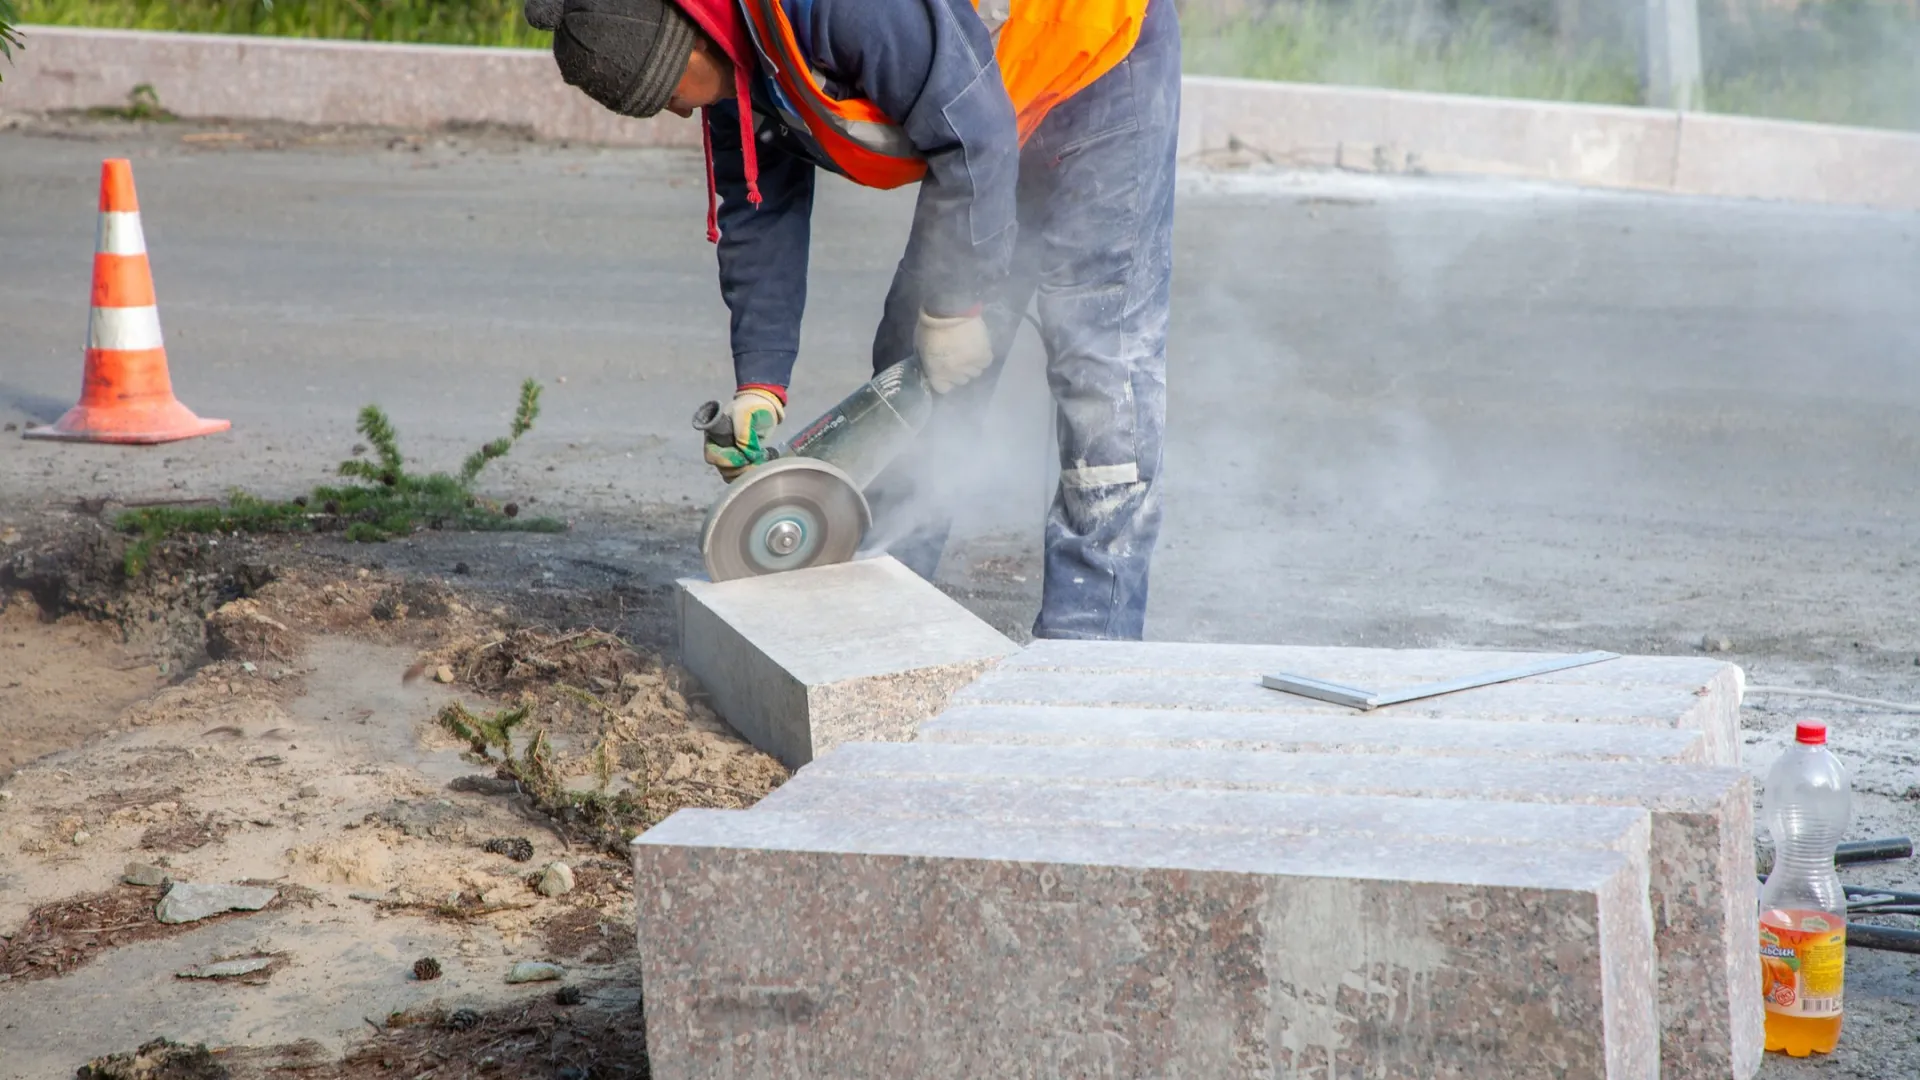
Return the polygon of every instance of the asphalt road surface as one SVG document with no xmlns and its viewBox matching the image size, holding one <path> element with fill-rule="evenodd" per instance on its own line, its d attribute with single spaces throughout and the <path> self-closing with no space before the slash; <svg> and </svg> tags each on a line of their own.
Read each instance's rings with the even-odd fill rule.
<svg viewBox="0 0 1920 1080">
<path fill-rule="evenodd" d="M 1920 685 L 1920 215 L 1578 191 L 1503 183 L 1332 175 L 1191 173 L 1179 209 L 1163 535 L 1147 632 L 1160 639 L 1685 652 L 1722 637 L 1752 679 L 1915 700 Z M 354 412 L 370 401 L 390 411 L 411 458 L 442 468 L 505 428 L 520 379 L 545 383 L 540 424 L 482 486 L 579 517 L 586 537 L 617 562 L 624 534 L 668 505 L 697 509 L 720 489 L 700 463 L 690 410 L 730 389 L 724 313 L 704 235 L 702 173 L 697 155 L 359 136 L 263 148 L 253 139 L 183 141 L 204 129 L 180 126 L 0 132 L 0 422 L 51 421 L 78 393 L 100 158 L 132 155 L 177 391 L 199 413 L 233 420 L 232 434 L 141 451 L 0 440 L 0 518 L 73 497 L 181 498 L 239 487 L 285 496 L 320 481 L 354 441 Z M 1045 391 L 1030 337 L 1007 372 L 943 578 L 1010 629 L 1031 618 L 1048 464 Z M 911 198 L 825 182 L 817 213 L 809 311 L 792 416 L 815 415 L 863 379 L 870 333 L 911 212 Z M 1920 832 L 1912 719 L 1756 698 L 1750 725 L 1762 768 L 1794 709 L 1843 717 L 1834 745 L 1874 764 L 1866 828 Z M 1911 958 L 1881 955 L 1849 976 L 1859 1035 L 1818 1067 L 1773 1061 L 1766 1076 L 1920 1074 L 1920 1050 L 1905 1027 L 1920 994 Z"/>
</svg>

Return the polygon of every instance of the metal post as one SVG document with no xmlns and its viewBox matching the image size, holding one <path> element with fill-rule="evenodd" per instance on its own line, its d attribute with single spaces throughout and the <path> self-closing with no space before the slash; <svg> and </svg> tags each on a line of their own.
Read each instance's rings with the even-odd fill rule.
<svg viewBox="0 0 1920 1080">
<path fill-rule="evenodd" d="M 1647 106 L 1684 111 L 1699 111 L 1705 108 L 1702 84 L 1703 73 L 1697 0 L 1645 0 L 1645 27 L 1642 66 L 1643 90 Z"/>
</svg>

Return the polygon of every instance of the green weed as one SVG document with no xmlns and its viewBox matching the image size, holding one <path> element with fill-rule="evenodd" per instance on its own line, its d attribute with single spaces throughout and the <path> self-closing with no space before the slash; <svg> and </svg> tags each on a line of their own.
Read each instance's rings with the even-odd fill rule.
<svg viewBox="0 0 1920 1080">
<path fill-rule="evenodd" d="M 516 503 L 499 505 L 474 495 L 470 487 L 486 464 L 505 455 L 538 417 L 540 386 L 530 378 L 523 383 L 509 436 L 489 442 L 466 459 L 458 475 L 435 472 L 422 476 L 407 472 L 392 422 L 377 406 L 367 405 L 360 413 L 356 429 L 371 445 L 373 459 L 362 459 L 365 447 L 355 446 L 355 457 L 339 464 L 338 474 L 360 482 L 340 487 L 322 486 L 284 503 L 271 501 L 237 491 L 224 504 L 211 507 L 152 507 L 128 511 L 117 518 L 116 526 L 139 537 L 124 556 L 128 577 L 140 576 L 157 545 L 168 537 L 187 534 L 271 533 L 341 531 L 353 542 L 378 542 L 406 535 L 420 528 L 495 531 L 558 532 L 566 526 L 550 518 L 521 518 Z"/>
<path fill-rule="evenodd" d="M 504 759 L 511 760 L 511 730 L 526 720 L 530 712 L 528 707 L 522 706 L 501 710 L 487 717 L 477 716 L 456 701 L 446 706 L 437 717 L 438 723 L 450 733 L 468 743 L 472 753 L 482 758 L 488 758 L 490 751 L 498 750 Z"/>
<path fill-rule="evenodd" d="M 14 48 L 25 48 L 15 28 L 21 20 L 13 0 L 0 0 L 0 57 L 10 62 Z"/>
<path fill-rule="evenodd" d="M 148 120 L 168 122 L 179 119 L 161 105 L 157 92 L 151 84 L 143 83 L 135 86 L 128 94 L 128 105 L 120 107 L 94 107 L 87 110 L 88 115 L 97 118 L 127 120 L 131 121 Z"/>
</svg>

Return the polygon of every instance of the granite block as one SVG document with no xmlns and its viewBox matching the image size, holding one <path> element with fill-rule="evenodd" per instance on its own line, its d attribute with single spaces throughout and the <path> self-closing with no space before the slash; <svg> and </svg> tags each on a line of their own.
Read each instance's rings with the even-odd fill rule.
<svg viewBox="0 0 1920 1080">
<path fill-rule="evenodd" d="M 1540 844 L 1479 844 L 1146 827 L 1058 826 L 685 809 L 633 842 L 650 1064 L 659 1078 L 1092 1077 L 1365 1077 L 1443 1080 L 1552 1076 L 1572 1080 L 1650 1080 L 1659 1073 L 1650 930 L 1641 865 L 1622 851 Z"/>
<path fill-rule="evenodd" d="M 1756 994 L 1758 966 L 1751 779 L 1744 770 L 1659 764 L 1483 759 L 1436 768 L 1434 761 L 1404 756 L 919 743 L 845 745 L 818 761 L 760 805 L 783 809 L 830 803 L 848 783 L 895 785 L 847 790 L 839 802 L 846 811 L 874 812 L 880 797 L 891 799 L 899 816 L 938 816 L 955 810 L 996 819 L 1119 812 L 1138 805 L 1142 821 L 1162 814 L 1160 795 L 1200 787 L 1224 794 L 1282 792 L 1339 807 L 1351 796 L 1392 796 L 1411 803 L 1481 799 L 1538 804 L 1557 813 L 1511 833 L 1515 841 L 1551 835 L 1564 815 L 1599 806 L 1643 808 L 1652 813 L 1649 890 L 1657 941 L 1663 1077 L 1681 1080 L 1754 1077 L 1763 1054 L 1763 1015 Z M 1442 837 L 1490 823 L 1450 813 L 1381 822 L 1371 828 Z M 1279 827 L 1301 829 L 1315 820 L 1299 817 Z M 1080 791 L 1104 788 L 1107 795 L 1090 801 Z"/>
<path fill-rule="evenodd" d="M 1308 713 L 1223 712 L 1200 709 L 955 705 L 922 725 L 916 738 L 928 742 L 1155 747 L 1201 749 L 1346 752 L 1411 755 L 1707 763 L 1712 759 L 1706 736 L 1701 731 L 1601 724 L 1405 718 L 1391 708 L 1333 717 L 1327 710 Z"/>
<path fill-rule="evenodd" d="M 912 738 L 920 722 L 942 710 L 951 694 L 1017 648 L 1011 641 L 891 557 L 883 557 L 720 583 L 681 580 L 678 601 L 683 662 L 705 687 L 717 712 L 746 739 L 791 767 L 798 767 L 833 745 L 849 740 L 902 740 Z"/>
<path fill-rule="evenodd" d="M 1260 675 L 1284 672 L 1382 691 L 1516 666 L 1551 654 L 1452 650 L 1402 650 L 1214 644 L 1039 641 L 955 700 L 972 704 L 1070 704 L 1353 715 L 1355 710 L 1261 687 Z M 1590 722 L 1697 730 L 1705 734 L 1713 764 L 1738 764 L 1738 711 L 1745 682 L 1738 666 L 1706 659 L 1626 656 L 1614 660 L 1381 708 L 1378 713 L 1399 717 Z"/>
<path fill-rule="evenodd" d="M 1531 843 L 1646 851 L 1651 821 L 1646 811 L 1629 806 L 1568 806 L 1400 795 L 1302 794 L 1264 790 L 1229 790 L 1193 784 L 1173 787 L 1090 785 L 984 777 L 959 780 L 913 776 L 832 774 L 805 770 L 757 804 L 755 812 L 988 821 L 1035 825 L 1151 826 L 1158 829 L 1248 830 L 1272 833 L 1431 840 L 1484 844 Z"/>
</svg>

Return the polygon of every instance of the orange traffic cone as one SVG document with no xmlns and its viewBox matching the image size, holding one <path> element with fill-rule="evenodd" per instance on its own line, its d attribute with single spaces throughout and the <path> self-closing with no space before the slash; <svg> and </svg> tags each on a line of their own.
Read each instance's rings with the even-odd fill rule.
<svg viewBox="0 0 1920 1080">
<path fill-rule="evenodd" d="M 92 303 L 81 401 L 53 425 L 27 430 L 27 438 L 109 443 L 150 444 L 173 441 L 228 430 L 229 420 L 202 420 L 174 397 L 172 390 L 129 160 L 110 159 L 103 162 L 99 221 L 93 270 Z"/>
</svg>

